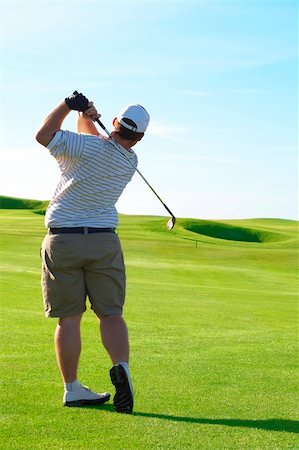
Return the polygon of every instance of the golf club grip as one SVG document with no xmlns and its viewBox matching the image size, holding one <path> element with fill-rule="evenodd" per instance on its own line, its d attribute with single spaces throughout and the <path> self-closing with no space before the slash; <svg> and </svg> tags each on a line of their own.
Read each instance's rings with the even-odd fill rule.
<svg viewBox="0 0 299 450">
<path fill-rule="evenodd" d="M 82 102 L 81 103 L 81 112 L 84 112 L 87 108 L 88 110 L 88 105 L 87 107 L 83 107 Z M 74 95 L 78 95 L 79 94 L 78 91 L 74 91 L 73 94 Z M 89 102 L 88 98 L 87 101 Z M 80 105 L 80 102 L 79 103 Z"/>
<path fill-rule="evenodd" d="M 109 132 L 101 121 L 97 118 L 96 121 L 100 126 L 106 133 L 109 137 L 110 135 L 110 133 Z"/>
</svg>

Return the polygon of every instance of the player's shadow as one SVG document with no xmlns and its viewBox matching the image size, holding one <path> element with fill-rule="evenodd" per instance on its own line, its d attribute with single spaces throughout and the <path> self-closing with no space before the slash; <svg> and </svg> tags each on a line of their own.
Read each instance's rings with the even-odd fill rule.
<svg viewBox="0 0 299 450">
<path fill-rule="evenodd" d="M 132 415 L 155 418 L 179 422 L 183 422 L 200 424 L 217 425 L 222 425 L 232 427 L 243 427 L 261 429 L 271 431 L 288 432 L 295 433 L 299 433 L 299 422 L 297 421 L 282 419 L 271 419 L 257 420 L 235 419 L 220 419 L 200 418 L 179 416 L 175 416 L 160 414 L 145 413 L 141 412 L 137 412 Z"/>
<path fill-rule="evenodd" d="M 276 418 L 251 420 L 241 419 L 218 419 L 194 417 L 178 416 L 134 411 L 132 416 L 136 416 L 150 418 L 165 420 L 176 422 L 181 422 L 198 424 L 219 425 L 231 427 L 240 427 L 260 429 L 271 431 L 295 433 L 299 433 L 299 421 L 283 419 L 274 419 Z M 110 404 L 105 404 L 91 407 L 107 411 L 114 412 L 114 407 Z"/>
</svg>

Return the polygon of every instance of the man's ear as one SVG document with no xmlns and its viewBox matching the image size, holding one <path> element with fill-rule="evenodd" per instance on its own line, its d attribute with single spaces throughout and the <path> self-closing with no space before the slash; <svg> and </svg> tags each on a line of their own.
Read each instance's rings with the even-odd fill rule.
<svg viewBox="0 0 299 450">
<path fill-rule="evenodd" d="M 115 117 L 112 122 L 112 125 L 115 127 L 117 120 L 117 118 Z"/>
</svg>

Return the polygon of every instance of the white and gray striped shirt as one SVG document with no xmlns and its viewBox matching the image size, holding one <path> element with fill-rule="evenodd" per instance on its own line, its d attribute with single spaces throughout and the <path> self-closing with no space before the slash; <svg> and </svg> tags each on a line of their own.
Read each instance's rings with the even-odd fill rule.
<svg viewBox="0 0 299 450">
<path fill-rule="evenodd" d="M 118 216 L 115 204 L 126 186 L 134 174 L 135 170 L 126 156 L 116 149 L 110 140 L 103 137 L 84 134 L 79 134 L 68 131 L 58 131 L 47 147 L 58 162 L 61 173 L 60 179 L 46 213 L 45 220 L 46 227 L 77 227 L 81 226 L 92 227 L 111 227 L 115 228 L 118 224 Z M 138 158 L 134 152 L 123 149 L 136 168 Z"/>
</svg>

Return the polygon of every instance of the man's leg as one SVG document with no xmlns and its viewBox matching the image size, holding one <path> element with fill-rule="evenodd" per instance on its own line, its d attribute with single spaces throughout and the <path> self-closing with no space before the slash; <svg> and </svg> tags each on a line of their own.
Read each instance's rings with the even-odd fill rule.
<svg viewBox="0 0 299 450">
<path fill-rule="evenodd" d="M 81 351 L 81 345 L 80 324 L 83 313 L 86 309 L 86 288 L 83 265 L 85 260 L 84 253 L 84 242 L 78 234 L 69 235 L 66 239 L 62 236 L 47 234 L 43 242 L 41 254 L 42 258 L 42 284 L 45 310 L 47 317 L 60 317 L 56 329 L 54 338 L 57 361 L 64 384 L 63 405 L 68 406 L 82 406 L 92 404 L 99 404 L 108 401 L 110 397 L 109 393 L 98 394 L 81 385 L 77 378 L 78 365 Z"/>
<path fill-rule="evenodd" d="M 102 404 L 109 400 L 111 394 L 107 393 L 98 394 L 81 385 L 77 379 L 77 372 L 81 349 L 81 344 L 80 325 L 82 314 L 77 315 L 65 318 L 60 318 L 55 331 L 55 347 L 58 365 L 64 382 L 65 391 L 63 400 L 64 406 L 81 406 L 93 404 Z"/>
<path fill-rule="evenodd" d="M 64 318 L 60 318 L 55 331 L 55 348 L 58 366 L 64 383 L 71 383 L 77 379 L 77 372 L 81 348 L 80 321 L 81 323 L 82 313 L 74 316 Z"/>
<path fill-rule="evenodd" d="M 114 406 L 116 411 L 122 413 L 132 413 L 134 400 L 133 391 L 129 368 L 128 364 L 129 360 L 129 348 L 128 333 L 126 325 L 121 315 L 110 315 L 106 316 L 98 315 L 100 319 L 100 330 L 103 344 L 109 355 L 112 361 L 113 365 L 110 371 L 111 380 L 117 390 L 114 397 Z"/>
<path fill-rule="evenodd" d="M 124 320 L 121 315 L 107 315 L 109 316 L 97 315 L 100 319 L 100 328 L 101 336 L 103 344 L 109 355 L 113 364 L 116 364 L 120 362 L 129 362 L 129 347 L 128 334 L 127 327 Z"/>
</svg>

